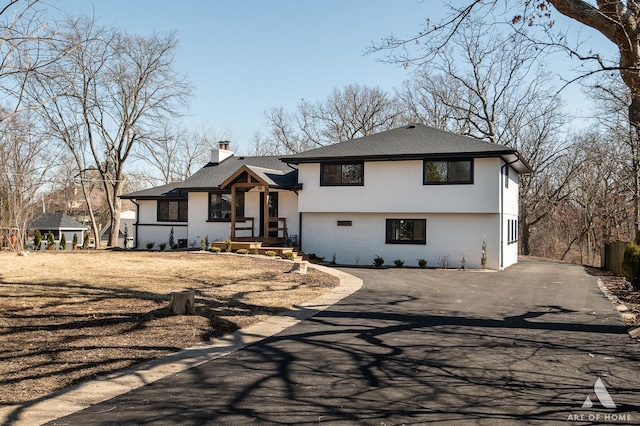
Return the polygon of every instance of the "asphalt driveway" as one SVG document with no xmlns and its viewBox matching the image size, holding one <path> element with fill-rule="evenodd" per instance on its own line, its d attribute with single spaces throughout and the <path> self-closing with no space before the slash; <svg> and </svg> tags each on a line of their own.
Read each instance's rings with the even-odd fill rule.
<svg viewBox="0 0 640 426">
<path fill-rule="evenodd" d="M 56 421 L 51 424 L 89 425 L 132 424 L 202 425 L 207 424 L 420 424 L 443 421 L 452 424 L 542 424 L 593 423 L 640 424 L 640 354 L 638 343 L 630 339 L 616 310 L 598 287 L 596 280 L 577 265 L 525 261 L 502 272 L 483 272 L 405 269 L 350 269 L 344 270 L 365 280 L 362 289 L 328 309 L 276 335 L 230 355 L 184 371 Z M 596 395 L 593 388 L 599 377 L 617 408 L 608 408 L 601 387 Z M 581 408 L 587 396 L 594 406 Z"/>
</svg>

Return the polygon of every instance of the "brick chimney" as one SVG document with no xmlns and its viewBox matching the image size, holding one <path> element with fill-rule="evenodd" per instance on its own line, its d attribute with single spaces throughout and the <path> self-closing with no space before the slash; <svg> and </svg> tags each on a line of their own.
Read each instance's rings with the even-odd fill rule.
<svg viewBox="0 0 640 426">
<path fill-rule="evenodd" d="M 219 141 L 217 149 L 211 149 L 211 163 L 217 164 L 222 162 L 228 158 L 233 156 L 234 152 L 229 150 L 230 141 Z"/>
</svg>

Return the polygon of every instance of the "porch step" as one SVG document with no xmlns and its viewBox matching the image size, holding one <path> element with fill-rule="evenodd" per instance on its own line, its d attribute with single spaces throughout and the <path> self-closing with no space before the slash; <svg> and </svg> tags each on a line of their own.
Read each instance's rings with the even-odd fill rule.
<svg viewBox="0 0 640 426">
<path fill-rule="evenodd" d="M 231 241 L 231 251 L 236 251 L 240 249 L 244 249 L 248 250 L 250 254 L 254 254 L 257 252 L 258 254 L 265 255 L 267 251 L 272 251 L 276 253 L 276 255 L 284 258 L 287 253 L 294 253 L 294 261 L 302 261 L 303 259 L 302 255 L 297 252 L 293 247 L 275 247 L 263 246 L 263 243 L 254 241 L 250 242 L 244 241 Z M 218 247 L 225 251 L 228 244 L 224 241 L 218 241 L 210 243 L 210 247 Z"/>
</svg>

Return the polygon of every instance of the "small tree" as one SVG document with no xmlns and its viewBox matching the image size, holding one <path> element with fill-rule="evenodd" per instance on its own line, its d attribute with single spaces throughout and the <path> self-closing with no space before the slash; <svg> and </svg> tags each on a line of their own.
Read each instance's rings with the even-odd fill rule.
<svg viewBox="0 0 640 426">
<path fill-rule="evenodd" d="M 177 247 L 175 243 L 174 234 L 174 229 L 173 225 L 170 229 L 169 238 L 169 247 L 172 249 L 176 249 Z"/>
<path fill-rule="evenodd" d="M 90 241 L 90 237 L 88 233 L 86 233 L 84 234 L 83 245 L 83 249 L 88 249 L 89 247 Z"/>
<path fill-rule="evenodd" d="M 64 233 L 62 233 L 60 241 L 60 244 L 59 249 L 62 250 L 66 250 L 66 237 Z"/>
<path fill-rule="evenodd" d="M 55 241 L 53 233 L 50 231 L 49 230 L 47 237 L 47 250 L 55 250 Z"/>
<path fill-rule="evenodd" d="M 42 239 L 42 235 L 39 229 L 34 232 L 34 250 L 39 250 L 41 247 Z"/>
<path fill-rule="evenodd" d="M 72 243 L 72 250 L 76 250 L 78 245 L 78 238 L 77 233 L 74 233 Z"/>
<path fill-rule="evenodd" d="M 483 240 L 482 246 L 481 257 L 481 265 L 483 270 L 486 269 L 487 263 L 487 245 L 486 240 Z"/>
</svg>

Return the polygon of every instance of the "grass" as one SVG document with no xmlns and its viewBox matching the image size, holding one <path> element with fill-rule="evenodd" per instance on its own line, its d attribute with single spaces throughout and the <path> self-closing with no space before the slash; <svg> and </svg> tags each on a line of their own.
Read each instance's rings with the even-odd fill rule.
<svg viewBox="0 0 640 426">
<path fill-rule="evenodd" d="M 267 258 L 195 252 L 162 252 L 75 251 L 71 252 L 37 252 L 23 258 L 9 252 L 0 253 L 0 406 L 25 402 L 82 381 L 180 350 L 231 332 L 292 308 L 325 292 L 339 283 L 337 278 L 311 269 L 307 275 L 287 274 L 292 264 Z M 196 292 L 196 315 L 176 316 L 169 313 L 168 306 L 171 290 L 192 289 Z"/>
</svg>

